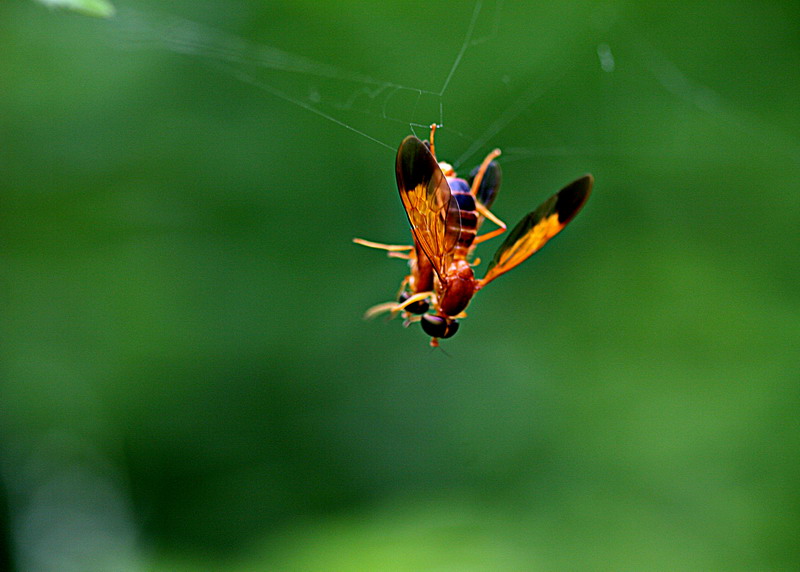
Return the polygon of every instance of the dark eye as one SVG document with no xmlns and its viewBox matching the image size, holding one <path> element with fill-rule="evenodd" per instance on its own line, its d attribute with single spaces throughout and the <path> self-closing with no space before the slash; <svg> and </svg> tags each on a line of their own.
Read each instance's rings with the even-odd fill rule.
<svg viewBox="0 0 800 572">
<path fill-rule="evenodd" d="M 445 339 L 453 336 L 458 330 L 459 326 L 459 322 L 455 320 L 450 321 L 440 316 L 426 314 L 422 316 L 421 323 L 422 328 L 425 333 L 432 337 Z"/>
<path fill-rule="evenodd" d="M 429 302 L 426 300 L 420 300 L 409 305 L 405 307 L 405 311 L 410 312 L 408 313 L 419 315 L 424 314 L 428 311 L 429 307 Z M 407 292 L 403 291 L 400 295 L 397 302 L 401 303 L 405 302 L 411 295 Z"/>
</svg>

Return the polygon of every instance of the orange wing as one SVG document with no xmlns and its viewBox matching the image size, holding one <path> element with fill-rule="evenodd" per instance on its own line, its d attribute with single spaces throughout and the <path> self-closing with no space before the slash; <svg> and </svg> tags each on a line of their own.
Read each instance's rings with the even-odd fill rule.
<svg viewBox="0 0 800 572">
<path fill-rule="evenodd" d="M 403 141 L 398 150 L 396 161 L 396 174 L 399 193 L 408 217 L 416 244 L 428 258 L 441 280 L 452 257 L 452 253 L 460 232 L 460 212 L 457 202 L 452 196 L 445 177 L 427 146 L 415 136 L 408 136 Z"/>
<path fill-rule="evenodd" d="M 536 210 L 530 213 L 520 221 L 497 251 L 480 285 L 484 286 L 499 276 L 515 267 L 539 250 L 568 224 L 581 209 L 589 197 L 594 181 L 592 175 L 585 175 L 566 186 L 539 206 Z"/>
</svg>

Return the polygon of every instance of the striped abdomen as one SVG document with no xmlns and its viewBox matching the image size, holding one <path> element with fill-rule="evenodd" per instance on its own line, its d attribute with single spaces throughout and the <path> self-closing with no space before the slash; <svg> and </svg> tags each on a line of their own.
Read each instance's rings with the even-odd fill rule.
<svg viewBox="0 0 800 572">
<path fill-rule="evenodd" d="M 477 217 L 475 201 L 470 192 L 470 187 L 464 179 L 447 177 L 447 179 L 453 198 L 457 201 L 460 211 L 460 232 L 458 228 L 448 228 L 448 232 L 458 233 L 458 237 L 454 248 L 453 255 L 453 260 L 465 260 L 477 233 Z M 459 224 L 458 219 L 451 224 Z"/>
</svg>

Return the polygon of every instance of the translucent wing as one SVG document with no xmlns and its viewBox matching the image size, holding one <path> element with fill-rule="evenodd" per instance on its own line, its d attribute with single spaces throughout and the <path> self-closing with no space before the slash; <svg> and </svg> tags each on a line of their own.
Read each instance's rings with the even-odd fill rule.
<svg viewBox="0 0 800 572">
<path fill-rule="evenodd" d="M 488 166 L 486 170 L 476 193 L 476 199 L 488 209 L 490 209 L 495 199 L 501 183 L 502 177 L 502 172 L 499 163 L 493 160 Z M 468 181 L 470 188 L 481 166 L 477 166 L 471 172 Z"/>
<path fill-rule="evenodd" d="M 460 212 L 457 202 L 452 196 L 445 177 L 426 145 L 415 136 L 409 136 L 404 139 L 399 148 L 396 160 L 396 174 L 399 193 L 408 217 L 416 244 L 429 259 L 434 269 L 441 278 L 451 258 L 453 249 L 460 233 Z"/>
<path fill-rule="evenodd" d="M 581 209 L 589 196 L 594 180 L 591 175 L 585 175 L 566 186 L 522 219 L 499 248 L 490 264 L 486 276 L 480 281 L 481 287 L 515 267 L 539 250 L 553 237 L 564 228 Z"/>
</svg>

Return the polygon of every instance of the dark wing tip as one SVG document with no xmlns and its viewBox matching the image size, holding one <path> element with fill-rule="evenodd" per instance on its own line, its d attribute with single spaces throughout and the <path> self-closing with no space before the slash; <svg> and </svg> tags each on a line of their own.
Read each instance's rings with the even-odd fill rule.
<svg viewBox="0 0 800 572">
<path fill-rule="evenodd" d="M 398 149 L 396 160 L 396 171 L 399 187 L 407 189 L 412 189 L 421 183 L 427 182 L 431 177 L 431 164 L 435 165 L 436 163 L 427 147 L 420 139 L 413 135 L 408 135 L 401 143 Z"/>
<path fill-rule="evenodd" d="M 567 224 L 581 209 L 587 200 L 591 192 L 594 182 L 594 177 L 590 174 L 586 174 L 567 185 L 558 192 L 555 210 L 558 214 L 558 219 L 560 223 Z"/>
<path fill-rule="evenodd" d="M 499 190 L 502 179 L 502 170 L 497 160 L 493 160 L 489 164 L 484 174 L 483 179 L 477 191 L 476 196 L 479 202 L 487 208 L 491 208 Z M 480 165 L 474 168 L 471 172 L 468 181 L 470 187 L 473 185 L 474 179 L 479 171 Z"/>
</svg>

